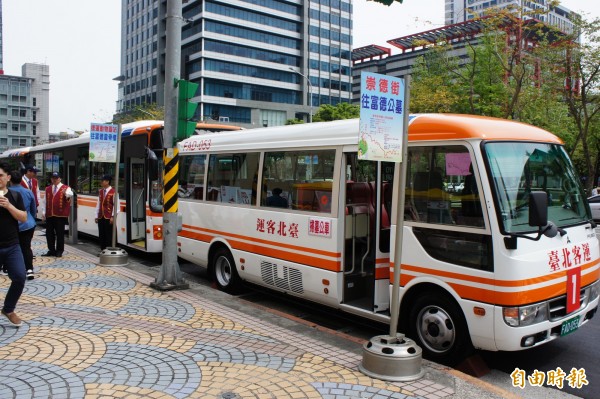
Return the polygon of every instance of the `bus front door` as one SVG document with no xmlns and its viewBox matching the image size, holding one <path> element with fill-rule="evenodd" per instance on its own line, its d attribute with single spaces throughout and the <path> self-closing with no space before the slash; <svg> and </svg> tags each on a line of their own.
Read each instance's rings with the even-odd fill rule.
<svg viewBox="0 0 600 399">
<path fill-rule="evenodd" d="M 145 172 L 145 158 L 130 158 L 128 182 L 129 186 L 127 192 L 127 199 L 128 209 L 127 222 L 128 242 L 141 247 L 145 248 L 146 216 L 146 201 Z"/>
<path fill-rule="evenodd" d="M 375 250 L 376 217 L 374 205 L 377 169 L 377 162 L 365 161 L 358 161 L 356 153 L 347 153 L 345 166 L 346 176 L 345 190 L 344 269 L 343 304 L 367 310 L 374 310 Z"/>
</svg>

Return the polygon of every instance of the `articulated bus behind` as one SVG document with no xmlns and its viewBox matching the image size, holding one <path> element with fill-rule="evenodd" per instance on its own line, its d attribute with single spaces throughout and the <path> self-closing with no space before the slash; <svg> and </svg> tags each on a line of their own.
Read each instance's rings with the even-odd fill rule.
<svg viewBox="0 0 600 399">
<path fill-rule="evenodd" d="M 234 291 L 243 280 L 379 321 L 389 321 L 395 225 L 399 195 L 405 195 L 404 223 L 400 277 L 401 289 L 400 330 L 415 339 L 431 359 L 450 363 L 458 361 L 473 349 L 515 351 L 544 344 L 583 327 L 597 311 L 600 248 L 584 192 L 559 138 L 529 125 L 497 119 L 462 115 L 416 115 L 410 120 L 406 187 L 399 187 L 399 164 L 358 160 L 359 120 L 352 120 L 247 130 L 243 135 L 227 133 L 199 135 L 180 142 L 180 185 L 184 187 L 178 209 L 184 216 L 183 230 L 178 235 L 178 256 L 207 268 L 220 288 Z"/>
</svg>

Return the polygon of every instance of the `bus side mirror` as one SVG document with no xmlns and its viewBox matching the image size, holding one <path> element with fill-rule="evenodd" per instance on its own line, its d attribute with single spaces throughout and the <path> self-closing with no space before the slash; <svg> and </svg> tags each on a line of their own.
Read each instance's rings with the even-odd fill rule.
<svg viewBox="0 0 600 399">
<path fill-rule="evenodd" d="M 156 154 L 150 148 L 146 147 L 146 155 L 148 162 L 148 171 L 149 179 L 150 181 L 157 180 L 158 180 L 158 160 Z"/>
<path fill-rule="evenodd" d="M 529 226 L 545 227 L 548 223 L 548 194 L 543 191 L 536 191 L 530 193 L 529 198 Z"/>
</svg>

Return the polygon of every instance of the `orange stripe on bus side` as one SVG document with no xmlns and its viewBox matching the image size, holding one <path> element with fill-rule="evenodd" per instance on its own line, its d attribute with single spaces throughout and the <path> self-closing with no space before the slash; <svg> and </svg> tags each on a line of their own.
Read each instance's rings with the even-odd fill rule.
<svg viewBox="0 0 600 399">
<path fill-rule="evenodd" d="M 97 204 L 97 200 L 96 199 L 92 199 L 78 198 L 77 201 L 77 206 L 88 207 L 90 207 L 95 208 Z M 120 207 L 120 212 L 125 212 L 126 206 L 125 204 L 121 204 Z M 158 216 L 162 216 L 162 214 L 158 214 Z"/>
<path fill-rule="evenodd" d="M 77 203 L 78 205 L 87 206 L 91 206 L 95 207 L 97 203 L 97 200 L 92 200 L 80 198 L 77 199 Z"/>
<path fill-rule="evenodd" d="M 411 271 L 416 273 L 420 273 L 461 280 L 477 283 L 506 287 L 517 287 L 533 285 L 553 280 L 567 275 L 567 270 L 530 279 L 516 280 L 496 280 L 492 278 L 488 278 L 473 276 L 465 274 L 450 272 L 410 265 L 402 265 L 402 271 Z M 597 260 L 581 266 L 582 272 L 590 268 L 597 266 L 600 260 Z"/>
<path fill-rule="evenodd" d="M 561 281 L 545 287 L 533 288 L 520 284 L 516 284 L 513 286 L 522 286 L 524 290 L 515 292 L 501 292 L 483 288 L 475 287 L 453 282 L 447 283 L 454 288 L 459 296 L 464 299 L 469 299 L 492 304 L 506 306 L 518 306 L 546 300 L 565 294 L 567 287 L 566 282 Z M 600 267 L 590 273 L 583 274 L 584 269 L 582 267 L 581 286 L 586 286 L 600 279 Z M 404 273 L 401 274 L 400 281 L 400 285 L 404 286 L 417 277 L 406 272 L 406 268 L 403 266 Z M 591 265 L 586 265 L 586 269 L 598 263 L 594 261 Z M 561 274 L 553 274 L 554 278 L 560 278 Z M 492 282 L 488 284 L 495 285 L 492 279 L 484 279 Z M 390 271 L 390 279 L 393 279 L 393 271 Z M 432 273 L 432 275 L 439 277 L 440 273 Z M 463 279 L 457 278 L 467 283 L 469 279 Z M 523 282 L 532 280 L 519 280 Z"/>
<path fill-rule="evenodd" d="M 279 247 L 296 250 L 308 252 L 315 254 L 338 258 L 341 256 L 341 252 L 333 252 L 321 250 L 314 249 L 305 247 L 282 243 L 261 239 L 254 237 L 235 234 L 222 232 L 217 230 L 208 229 L 184 224 L 183 227 L 191 230 L 195 230 L 203 232 L 212 233 L 210 234 L 225 236 L 244 240 L 248 240 L 259 243 L 271 245 L 275 245 Z"/>
<path fill-rule="evenodd" d="M 384 267 L 380 268 L 376 268 L 375 271 L 375 278 L 376 280 L 383 279 L 389 279 L 390 277 L 390 269 L 387 267 Z"/>
<path fill-rule="evenodd" d="M 229 244 L 235 249 L 250 252 L 261 255 L 267 256 L 314 267 L 335 272 L 341 271 L 341 261 L 328 260 L 318 257 L 293 253 L 278 249 L 269 248 L 253 243 L 247 243 L 235 240 L 228 240 Z M 184 230 L 178 234 L 180 236 L 205 242 L 210 242 L 213 236 L 205 234 L 187 231 Z"/>
</svg>

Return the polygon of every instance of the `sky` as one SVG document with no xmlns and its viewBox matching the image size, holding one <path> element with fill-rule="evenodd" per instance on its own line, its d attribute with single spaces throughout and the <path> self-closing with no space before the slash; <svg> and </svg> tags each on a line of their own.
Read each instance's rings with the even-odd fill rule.
<svg viewBox="0 0 600 399">
<path fill-rule="evenodd" d="M 50 75 L 50 133 L 88 130 L 91 122 L 104 122 L 111 119 L 116 107 L 118 83 L 112 79 L 120 75 L 120 38 L 121 0 L 1 0 L 3 8 L 3 68 L 5 74 L 21 76 L 22 65 L 26 63 L 40 63 L 49 65 Z M 396 3 L 390 6 L 364 0 L 354 0 L 354 48 L 372 44 L 391 47 L 386 41 L 444 25 L 444 0 L 404 0 L 404 4 Z M 593 18 L 600 17 L 600 0 L 563 0 L 561 4 L 574 11 L 583 11 Z"/>
</svg>

